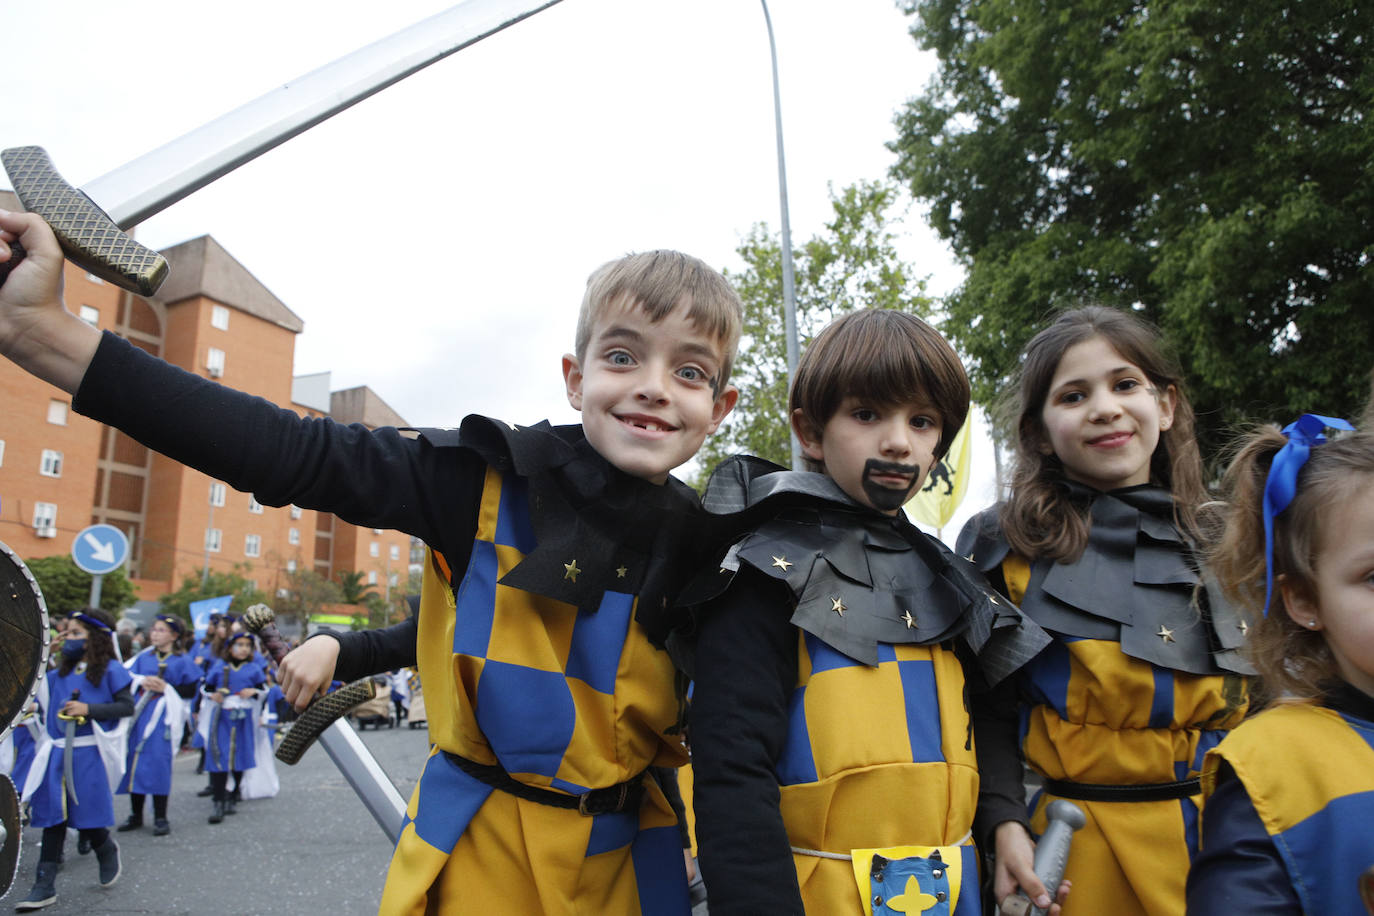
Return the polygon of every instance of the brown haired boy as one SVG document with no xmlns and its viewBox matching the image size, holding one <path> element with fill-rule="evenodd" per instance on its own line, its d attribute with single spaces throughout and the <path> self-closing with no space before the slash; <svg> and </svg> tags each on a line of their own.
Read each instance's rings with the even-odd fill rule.
<svg viewBox="0 0 1374 916">
<path fill-rule="evenodd" d="M 101 335 L 65 310 L 59 294 L 61 255 L 47 228 L 34 216 L 0 213 L 0 261 L 17 235 L 30 254 L 0 288 L 0 351 L 25 369 L 74 394 L 74 408 L 274 506 L 290 504 L 334 513 L 355 525 L 398 529 L 419 537 L 429 546 L 418 618 L 386 630 L 308 641 L 282 662 L 286 697 L 300 706 L 332 677 L 349 679 L 417 663 L 424 685 L 432 750 L 409 806 L 380 905 L 383 912 L 686 913 L 687 891 L 675 814 L 645 769 L 681 763 L 686 755 L 674 728 L 680 713 L 671 663 L 660 647 L 676 564 L 691 553 L 682 528 L 697 499 L 668 472 L 691 457 L 734 405 L 738 392 L 726 382 L 740 331 L 740 301 L 721 276 L 698 260 L 671 251 L 634 255 L 602 268 L 592 277 L 575 353 L 562 358 L 568 399 L 585 417 L 582 427 L 516 426 L 470 416 L 459 430 L 420 430 L 418 436 L 308 419 L 164 364 L 112 335 Z"/>
<path fill-rule="evenodd" d="M 972 840 L 977 806 L 979 834 L 1003 821 L 1024 821 L 1014 722 L 970 714 L 965 698 L 977 698 L 1041 646 L 1046 637 L 990 591 L 970 566 L 912 526 L 900 512 L 965 422 L 969 384 L 953 348 L 923 321 L 896 311 L 861 311 L 843 317 L 821 332 L 802 357 L 791 394 L 791 420 L 813 472 L 787 472 L 751 459 L 725 462 L 714 474 L 704 499 L 708 509 L 738 518 L 747 530 L 683 597 L 698 619 L 694 656 L 683 652 L 695 680 L 691 720 L 697 836 L 712 915 L 750 912 L 853 914 L 923 911 L 937 905 L 950 914 L 980 914 L 977 855 Z"/>
</svg>

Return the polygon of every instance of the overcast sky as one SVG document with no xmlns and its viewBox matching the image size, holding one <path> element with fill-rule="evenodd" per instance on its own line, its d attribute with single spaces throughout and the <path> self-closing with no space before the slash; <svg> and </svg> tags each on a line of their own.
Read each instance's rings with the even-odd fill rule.
<svg viewBox="0 0 1374 916">
<path fill-rule="evenodd" d="M 720 267 L 740 268 L 734 249 L 754 223 L 780 224 L 769 43 L 760 4 L 752 0 L 566 0 L 419 73 L 258 159 L 143 224 L 136 235 L 155 248 L 210 234 L 306 322 L 296 346 L 296 374 L 330 371 L 334 389 L 367 384 L 413 425 L 452 425 L 472 411 L 520 421 L 576 422 L 562 394 L 559 357 L 570 348 L 580 294 L 593 267 L 630 251 L 677 247 Z M 0 110 L 0 146 L 43 145 L 67 179 L 77 186 L 279 85 L 451 5 L 450 0 L 248 0 L 214 5 L 180 0 L 6 4 L 4 57 L 10 85 Z M 819 232 L 829 213 L 828 188 L 886 176 L 894 112 L 929 80 L 934 59 L 918 50 L 893 0 L 774 0 L 770 5 L 778 48 L 793 239 L 797 244 Z M 901 251 L 939 294 L 958 284 L 961 274 L 913 209 L 904 223 Z M 977 509 L 991 498 L 980 456 L 967 509 Z"/>
</svg>

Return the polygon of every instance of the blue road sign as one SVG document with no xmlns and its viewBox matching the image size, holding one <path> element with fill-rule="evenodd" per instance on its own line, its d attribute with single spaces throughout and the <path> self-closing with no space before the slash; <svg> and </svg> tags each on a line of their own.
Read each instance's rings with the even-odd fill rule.
<svg viewBox="0 0 1374 916">
<path fill-rule="evenodd" d="M 103 575 L 109 573 L 123 565 L 129 555 L 129 542 L 123 531 L 111 525 L 97 524 L 86 528 L 79 532 L 73 542 L 71 552 L 74 561 L 79 568 L 93 575 Z"/>
</svg>

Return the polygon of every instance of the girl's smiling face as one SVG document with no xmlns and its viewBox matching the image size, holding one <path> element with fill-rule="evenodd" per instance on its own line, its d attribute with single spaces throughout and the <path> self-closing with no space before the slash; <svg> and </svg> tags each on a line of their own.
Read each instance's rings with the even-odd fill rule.
<svg viewBox="0 0 1374 916">
<path fill-rule="evenodd" d="M 1158 391 L 1143 370 L 1123 357 L 1104 337 L 1095 336 L 1067 348 L 1056 367 L 1040 415 L 1045 438 L 1041 450 L 1059 457 L 1066 477 L 1103 491 L 1149 483 L 1152 460 L 1162 432 L 1173 424 L 1174 391 Z"/>
</svg>

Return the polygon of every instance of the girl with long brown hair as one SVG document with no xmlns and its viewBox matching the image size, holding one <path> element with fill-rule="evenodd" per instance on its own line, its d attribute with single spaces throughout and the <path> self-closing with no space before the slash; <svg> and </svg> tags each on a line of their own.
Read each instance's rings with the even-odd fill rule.
<svg viewBox="0 0 1374 916">
<path fill-rule="evenodd" d="M 1204 587 L 1199 516 L 1206 497 L 1191 411 L 1178 369 L 1166 357 L 1157 330 L 1125 311 L 1090 306 L 1065 313 L 1028 343 L 1015 406 L 1016 463 L 1009 500 L 969 521 L 958 545 L 1022 611 L 1056 638 L 1019 675 L 1024 756 L 1044 785 L 1032 801 L 1032 829 L 1044 830 L 1046 804 L 1068 798 L 1085 811 L 1088 824 L 1076 834 L 1066 876 L 1074 886 L 1063 912 L 1183 916 L 1186 875 L 1195 846 L 1200 796 L 1197 777 L 1204 755 L 1245 714 L 1247 666 L 1236 651 L 1245 635 L 1234 612 Z M 995 876 L 998 900 L 1015 887 L 1001 862 Z"/>
</svg>

